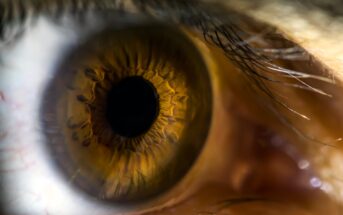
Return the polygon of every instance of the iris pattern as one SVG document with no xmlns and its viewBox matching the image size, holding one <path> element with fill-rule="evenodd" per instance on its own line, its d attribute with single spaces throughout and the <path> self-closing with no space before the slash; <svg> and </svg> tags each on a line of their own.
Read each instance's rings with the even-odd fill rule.
<svg viewBox="0 0 343 215">
<path fill-rule="evenodd" d="M 161 192 L 176 183 L 189 169 L 199 153 L 205 141 L 211 117 L 211 91 L 209 75 L 201 56 L 191 42 L 179 29 L 162 26 L 147 26 L 117 30 L 106 30 L 89 38 L 68 56 L 59 68 L 48 92 L 49 98 L 53 92 L 55 99 L 47 105 L 46 112 L 56 117 L 45 124 L 49 126 L 57 126 L 61 133 L 58 137 L 58 150 L 52 148 L 52 153 L 58 153 L 58 163 L 63 165 L 62 171 L 67 173 L 68 178 L 73 178 L 75 184 L 88 193 L 101 199 L 124 202 L 145 199 Z"/>
</svg>

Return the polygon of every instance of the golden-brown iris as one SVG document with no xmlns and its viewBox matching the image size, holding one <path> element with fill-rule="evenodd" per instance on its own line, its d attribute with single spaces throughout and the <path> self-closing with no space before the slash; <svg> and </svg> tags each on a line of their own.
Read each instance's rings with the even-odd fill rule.
<svg viewBox="0 0 343 215">
<path fill-rule="evenodd" d="M 88 38 L 67 57 L 58 69 L 47 94 L 48 105 L 43 107 L 44 112 L 54 118 L 46 121 L 48 139 L 54 143 L 51 151 L 55 156 L 62 171 L 73 184 L 95 197 L 107 200 L 124 202 L 145 199 L 162 192 L 174 185 L 189 169 L 199 153 L 206 138 L 211 116 L 211 88 L 207 68 L 197 50 L 187 38 L 177 28 L 158 26 L 128 27 L 124 29 L 107 29 Z M 58 128 L 59 135 L 49 133 L 50 128 Z"/>
</svg>

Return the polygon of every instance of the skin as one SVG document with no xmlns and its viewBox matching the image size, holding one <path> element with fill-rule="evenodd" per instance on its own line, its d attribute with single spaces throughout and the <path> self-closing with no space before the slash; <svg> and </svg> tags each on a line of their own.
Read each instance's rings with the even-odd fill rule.
<svg viewBox="0 0 343 215">
<path fill-rule="evenodd" d="M 205 149 L 186 178 L 170 192 L 162 196 L 160 200 L 151 202 L 147 205 L 139 205 L 131 208 L 131 212 L 111 208 L 101 209 L 99 205 L 88 205 L 86 211 L 91 214 L 232 214 L 236 215 L 267 214 L 304 215 L 309 214 L 341 214 L 343 201 L 343 185 L 339 179 L 343 177 L 343 169 L 339 163 L 343 162 L 343 150 L 339 139 L 343 129 L 343 115 L 340 110 L 343 100 L 342 94 L 343 68 L 343 45 L 338 44 L 342 37 L 343 21 L 318 7 L 312 10 L 307 10 L 307 6 L 284 0 L 258 2 L 243 0 L 238 3 L 233 1 L 224 1 L 227 7 L 238 11 L 277 28 L 285 37 L 300 45 L 317 60 L 312 67 L 295 64 L 302 72 L 315 73 L 327 71 L 337 80 L 335 85 L 313 82 L 315 86 L 332 94 L 334 98 L 325 98 L 319 95 L 291 88 L 277 88 L 299 112 L 305 113 L 312 118 L 310 122 L 293 115 L 288 111 L 282 110 L 292 121 L 306 133 L 314 134 L 315 138 L 336 146 L 334 147 L 312 143 L 301 138 L 288 129 L 260 105 L 252 92 L 246 90 L 247 82 L 234 64 L 228 62 L 219 49 L 207 46 L 198 34 L 186 31 L 192 38 L 204 55 L 207 62 L 210 66 L 214 89 L 214 113 L 211 128 Z M 60 193 L 50 185 L 55 181 L 48 179 L 41 184 L 29 185 L 29 180 L 25 181 L 28 190 L 16 190 L 15 199 L 4 198 L 4 207 L 10 207 L 14 213 L 25 210 L 25 204 L 30 204 L 37 214 L 61 214 Z M 18 147 L 1 146 L 6 155 L 2 157 L 3 170 L 0 178 L 20 177 L 24 178 L 31 174 L 42 174 L 41 177 L 47 177 L 42 172 L 45 167 L 35 158 L 35 154 L 30 154 L 30 146 L 24 145 L 25 139 L 17 136 Z M 257 136 L 262 128 L 273 128 L 273 136 L 286 143 L 280 147 L 273 147 L 271 137 L 263 137 L 262 141 L 267 144 L 257 145 Z M 5 103 L 7 108 L 20 109 L 22 105 L 4 89 L 0 94 L 0 102 Z M 0 136 L 4 143 L 15 139 L 13 134 L 2 132 Z M 231 199 L 257 197 L 257 201 L 245 201 L 237 203 Z M 16 124 L 16 132 L 25 132 L 25 122 L 21 127 Z M 296 152 L 291 155 L 287 153 L 287 148 Z M 218 205 L 217 202 L 224 202 L 229 204 Z M 34 186 L 46 187 L 30 189 Z M 0 182 L 3 187 L 9 184 Z M 48 188 L 49 198 L 45 195 Z M 83 199 L 79 204 L 87 202 Z"/>
<path fill-rule="evenodd" d="M 337 43 L 341 35 L 342 24 L 339 19 L 328 11 L 320 7 L 312 5 L 310 11 L 307 5 L 298 2 L 286 1 L 279 1 L 240 1 L 240 3 L 233 1 L 225 1 L 229 8 L 232 8 L 254 18 L 277 28 L 284 36 L 302 47 L 316 59 L 316 65 L 311 69 L 300 66 L 301 70 L 310 74 L 314 71 L 325 71 L 329 73 L 337 80 L 337 84 L 329 89 L 321 84 L 315 86 L 324 87 L 334 94 L 335 103 L 339 106 L 342 104 L 341 99 L 342 63 L 341 64 L 342 52 L 342 47 Z M 325 196 L 329 198 L 329 202 L 336 202 L 333 206 L 319 198 L 310 200 L 312 209 L 303 211 L 299 208 L 294 211 L 291 209 L 282 210 L 282 214 L 321 214 L 321 210 L 335 214 L 339 214 L 342 200 L 342 184 L 340 180 L 342 174 L 341 169 L 339 164 L 342 158 L 342 150 L 340 138 L 340 134 L 342 130 L 342 126 L 333 126 L 333 116 L 337 119 L 336 123 L 343 119 L 339 109 L 335 108 L 329 114 L 324 111 L 332 108 L 332 101 L 319 99 L 307 94 L 297 92 L 297 90 L 285 90 L 290 100 L 295 103 L 302 103 L 301 112 L 311 112 L 312 123 L 304 123 L 300 120 L 296 122 L 297 126 L 309 132 L 314 131 L 318 132 L 317 138 L 322 140 L 326 139 L 328 143 L 333 143 L 336 148 L 332 148 L 325 146 L 315 146 L 312 144 L 304 144 L 304 141 L 290 141 L 302 154 L 307 159 L 311 161 L 311 165 L 317 176 L 323 180 L 326 185 L 321 187 Z M 262 206 L 253 206 L 246 210 L 242 208 L 236 210 L 231 208 L 226 210 L 228 213 L 239 214 L 245 214 L 256 213 L 261 210 L 265 213 L 275 214 L 268 204 L 264 207 Z M 225 83 L 229 83 L 232 79 L 228 78 Z M 313 207 L 317 202 L 320 206 L 318 207 Z M 325 2 L 317 1 L 317 4 Z M 279 173 L 268 172 L 274 174 L 281 174 Z M 322 122 L 322 126 L 317 125 Z M 334 0 L 331 4 L 335 5 Z M 238 163 L 243 162 L 239 159 Z M 329 5 L 328 1 L 324 1 Z"/>
</svg>

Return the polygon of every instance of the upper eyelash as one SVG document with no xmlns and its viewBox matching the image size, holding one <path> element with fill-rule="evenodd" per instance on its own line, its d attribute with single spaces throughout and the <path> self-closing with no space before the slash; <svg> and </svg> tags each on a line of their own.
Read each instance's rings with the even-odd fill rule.
<svg viewBox="0 0 343 215">
<path fill-rule="evenodd" d="M 265 105 L 271 112 L 275 114 L 282 123 L 300 137 L 308 141 L 322 145 L 326 145 L 331 147 L 335 147 L 334 145 L 317 140 L 304 133 L 293 124 L 279 109 L 280 106 L 295 114 L 299 117 L 310 120 L 308 116 L 299 112 L 278 98 L 278 95 L 269 88 L 264 81 L 280 84 L 287 87 L 291 87 L 314 92 L 326 96 L 331 97 L 331 95 L 304 82 L 303 79 L 314 79 L 331 84 L 335 84 L 335 80 L 327 75 L 315 75 L 304 72 L 292 70 L 278 65 L 272 61 L 278 59 L 311 60 L 311 56 L 302 48 L 298 45 L 288 40 L 278 33 L 277 29 L 262 23 L 259 23 L 234 11 L 228 11 L 228 9 L 221 11 L 217 9 L 222 7 L 216 7 L 216 10 L 211 10 L 211 5 L 207 4 L 202 4 L 198 1 L 185 1 L 181 0 L 177 1 L 182 3 L 182 8 L 176 6 L 178 5 L 171 1 L 143 0 L 136 0 L 134 1 L 141 4 L 141 9 L 145 11 L 160 10 L 168 12 L 171 17 L 184 24 L 193 27 L 201 32 L 206 43 L 213 44 L 222 49 L 227 58 L 236 64 L 254 86 L 253 90 L 258 90 L 268 97 L 269 103 L 261 98 L 261 103 Z M 268 48 L 256 48 L 249 43 L 249 39 L 257 34 L 250 34 L 238 25 L 245 23 L 240 19 L 245 19 L 246 23 L 260 24 L 261 29 L 265 32 L 257 36 L 259 39 L 264 40 L 266 36 L 273 36 L 273 43 L 287 42 L 291 44 L 289 47 L 272 49 Z M 290 83 L 270 77 L 261 73 L 262 70 L 265 73 L 272 73 L 295 80 L 300 83 Z M 248 38 L 245 39 L 240 35 L 244 35 Z M 183 11 L 189 11 L 184 14 Z"/>
<path fill-rule="evenodd" d="M 144 5 L 141 0 L 137 0 L 135 1 L 142 4 L 141 9 L 148 11 L 147 6 L 152 7 L 166 11 L 169 9 L 174 9 L 169 13 L 178 15 L 179 22 L 196 28 L 201 31 L 203 37 L 207 42 L 215 45 L 222 49 L 227 57 L 232 61 L 238 64 L 243 72 L 247 72 L 247 75 L 259 78 L 268 81 L 283 84 L 288 84 L 278 80 L 272 79 L 256 71 L 255 67 L 263 70 L 267 72 L 278 72 L 280 76 L 292 78 L 298 80 L 301 84 L 289 85 L 290 86 L 311 91 L 328 96 L 330 95 L 320 90 L 308 85 L 301 81 L 301 79 L 315 79 L 329 83 L 336 83 L 332 78 L 325 76 L 314 75 L 281 67 L 271 62 L 275 59 L 285 59 L 300 60 L 304 58 L 308 59 L 309 56 L 304 49 L 293 43 L 293 47 L 276 49 L 267 48 L 256 48 L 250 45 L 248 41 L 239 36 L 239 34 L 246 34 L 246 32 L 236 24 L 234 19 L 226 19 L 225 23 L 220 20 L 215 20 L 216 14 L 211 15 L 203 12 L 205 10 L 194 7 L 194 2 L 192 3 L 181 1 L 176 2 L 183 2 L 183 7 L 188 8 L 192 13 L 180 13 L 180 8 L 173 8 L 175 4 L 169 5 L 167 4 L 171 1 L 144 1 Z M 271 28 L 267 33 L 278 35 L 275 29 Z M 286 39 L 279 35 L 278 41 L 282 41 Z M 263 33 L 258 37 L 263 38 Z"/>
<path fill-rule="evenodd" d="M 167 1 L 145 0 L 132 0 L 135 5 L 147 13 L 149 7 L 154 9 L 155 11 L 163 9 L 163 13 L 169 11 L 169 17 L 177 18 L 178 22 L 195 27 L 202 31 L 205 40 L 219 46 L 232 61 L 239 63 L 246 61 L 253 62 L 255 66 L 260 66 L 269 71 L 275 70 L 289 77 L 318 79 L 327 82 L 332 83 L 335 81 L 325 76 L 318 76 L 296 71 L 289 70 L 270 63 L 274 59 L 283 59 L 292 58 L 292 60 L 308 56 L 304 50 L 297 45 L 289 48 L 273 49 L 258 49 L 250 45 L 247 40 L 240 37 L 237 33 L 246 34 L 246 32 L 236 24 L 234 19 L 226 17 L 225 23 L 217 19 L 217 23 L 213 21 L 213 16 L 217 15 L 204 12 L 206 10 L 197 4 L 199 1 L 190 0 L 186 1 L 182 0 Z M 45 14 L 51 17 L 58 17 L 67 12 L 75 13 L 88 11 L 92 9 L 112 9 L 120 11 L 124 11 L 124 0 L 102 0 L 98 1 L 92 0 L 78 0 L 50 1 L 47 3 L 43 3 L 44 1 L 7 0 L 0 2 L 0 37 L 0 43 L 8 31 L 16 31 L 24 25 L 29 18 L 30 14 Z M 265 80 L 274 81 L 269 78 L 261 75 L 253 71 L 249 71 Z M 275 33 L 275 28 L 269 31 Z M 285 40 L 281 36 L 279 41 Z M 15 28 L 13 24 L 19 26 Z M 263 33 L 259 37 L 263 38 Z M 269 68 L 265 65 L 269 63 Z M 313 91 L 313 88 L 308 89 Z M 221 38 L 225 38 L 225 41 Z"/>
<path fill-rule="evenodd" d="M 304 72 L 296 71 L 285 68 L 272 62 L 276 59 L 299 59 L 311 57 L 301 47 L 293 43 L 293 46 L 284 48 L 256 48 L 249 43 L 250 37 L 257 37 L 262 40 L 267 34 L 275 36 L 273 43 L 287 40 L 277 33 L 276 29 L 266 26 L 262 28 L 265 32 L 258 35 L 249 33 L 239 26 L 242 22 L 236 17 L 248 19 L 241 14 L 225 9 L 225 11 L 213 10 L 209 9 L 211 5 L 192 0 L 176 0 L 172 1 L 160 0 L 132 0 L 132 4 L 137 7 L 147 15 L 153 16 L 158 19 L 163 13 L 164 19 L 192 27 L 201 32 L 205 41 L 222 49 L 226 57 L 238 66 L 255 88 L 267 96 L 272 102 L 267 103 L 267 107 L 279 117 L 281 121 L 301 136 L 313 140 L 295 128 L 289 120 L 282 114 L 278 110 L 277 106 L 280 106 L 305 119 L 309 119 L 309 117 L 295 110 L 287 104 L 278 98 L 276 94 L 268 88 L 264 81 L 276 83 L 286 86 L 303 89 L 327 96 L 331 95 L 304 82 L 303 79 L 315 79 L 329 83 L 335 83 L 334 79 L 324 75 L 322 76 L 309 74 Z M 85 12 L 97 9 L 109 9 L 117 11 L 125 12 L 124 0 L 103 0 L 99 1 L 91 0 L 75 0 L 53 1 L 46 2 L 41 1 L 4 0 L 0 4 L 0 44 L 13 42 L 18 37 L 24 33 L 26 27 L 31 24 L 31 19 L 33 15 L 42 14 L 52 18 L 58 18 L 67 13 L 76 14 L 79 12 Z M 298 81 L 298 83 L 289 83 L 269 77 L 260 72 L 271 73 Z M 219 7 L 212 6 L 214 9 Z M 243 35 L 248 38 L 242 38 Z"/>
<path fill-rule="evenodd" d="M 103 9 L 110 9 L 118 11 L 124 11 L 124 0 L 53 0 L 49 1 L 41 0 L 4 0 L 0 2 L 0 49 L 3 44 L 10 43 L 16 40 L 32 23 L 35 17 L 39 15 L 44 15 L 52 19 L 56 18 L 57 19 L 63 15 L 68 13 L 76 15 L 78 13 L 82 13 L 96 9 L 100 10 Z"/>
</svg>

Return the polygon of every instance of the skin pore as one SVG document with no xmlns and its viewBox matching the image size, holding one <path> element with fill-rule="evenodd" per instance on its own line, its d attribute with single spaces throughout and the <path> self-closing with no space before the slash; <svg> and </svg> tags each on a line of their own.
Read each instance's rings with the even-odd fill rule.
<svg viewBox="0 0 343 215">
<path fill-rule="evenodd" d="M 343 47 L 340 43 L 343 39 L 343 22 L 340 17 L 334 16 L 320 7 L 306 5 L 297 1 L 279 0 L 239 0 L 217 0 L 232 9 L 278 29 L 284 37 L 305 49 L 314 59 L 310 66 L 295 61 L 291 63 L 293 68 L 304 73 L 315 74 L 326 72 L 335 80 L 335 84 L 330 84 L 319 81 L 308 81 L 310 85 L 326 92 L 333 97 L 328 97 L 294 88 L 289 88 L 267 83 L 270 88 L 276 89 L 295 110 L 308 116 L 311 120 L 305 120 L 287 110 L 281 108 L 281 112 L 287 116 L 297 128 L 319 141 L 315 142 L 303 139 L 286 127 L 262 105 L 255 94 L 247 89 L 249 83 L 234 64 L 228 61 L 219 48 L 205 45 L 202 36 L 185 30 L 191 36 L 210 66 L 214 89 L 213 119 L 206 146 L 198 161 L 184 180 L 158 201 L 151 202 L 151 207 L 144 205 L 134 207 L 138 212 L 126 212 L 122 210 L 110 208 L 102 209 L 100 205 L 93 204 L 84 207 L 83 214 L 105 215 L 128 214 L 231 214 L 235 215 L 268 214 L 294 215 L 321 214 L 339 215 L 343 210 L 343 184 L 340 179 L 343 179 L 343 151 L 341 137 L 343 114 L 341 108 L 343 104 L 342 84 L 343 78 Z M 25 144 L 36 138 L 15 137 L 15 134 L 0 133 L 0 143 L 15 141 L 20 147 L 6 145 L 0 146 L 2 165 L 0 179 L 0 192 L 11 193 L 9 198 L 3 198 L 2 206 L 14 214 L 26 211 L 28 203 L 33 208 L 36 214 L 62 214 L 68 208 L 88 201 L 80 197 L 75 204 L 62 205 L 58 202 L 65 198 L 71 203 L 74 199 L 64 196 L 58 191 L 64 187 L 55 185 L 55 179 L 47 177 L 45 168 L 36 158 L 41 151 L 31 153 L 32 146 Z M 15 111 L 23 108 L 13 93 L 0 88 L 0 100 Z M 26 181 L 10 186 L 12 190 L 5 190 L 9 180 L 18 177 L 23 178 L 28 177 Z M 21 128 L 15 124 L 5 125 L 9 128 L 16 125 L 16 132 L 22 132 L 25 137 L 31 131 L 25 129 L 25 118 Z M 38 176 L 45 179 L 39 184 L 30 179 Z M 43 53 L 53 52 L 55 47 L 46 47 Z M 22 87 L 23 92 L 29 90 L 18 84 L 17 88 Z M 277 148 L 270 143 L 274 141 L 279 144 Z M 32 102 L 35 98 L 29 98 L 26 102 Z M 29 77 L 28 73 L 22 80 Z M 261 145 L 256 141 L 261 139 Z M 264 132 L 268 134 L 260 136 Z"/>
</svg>

